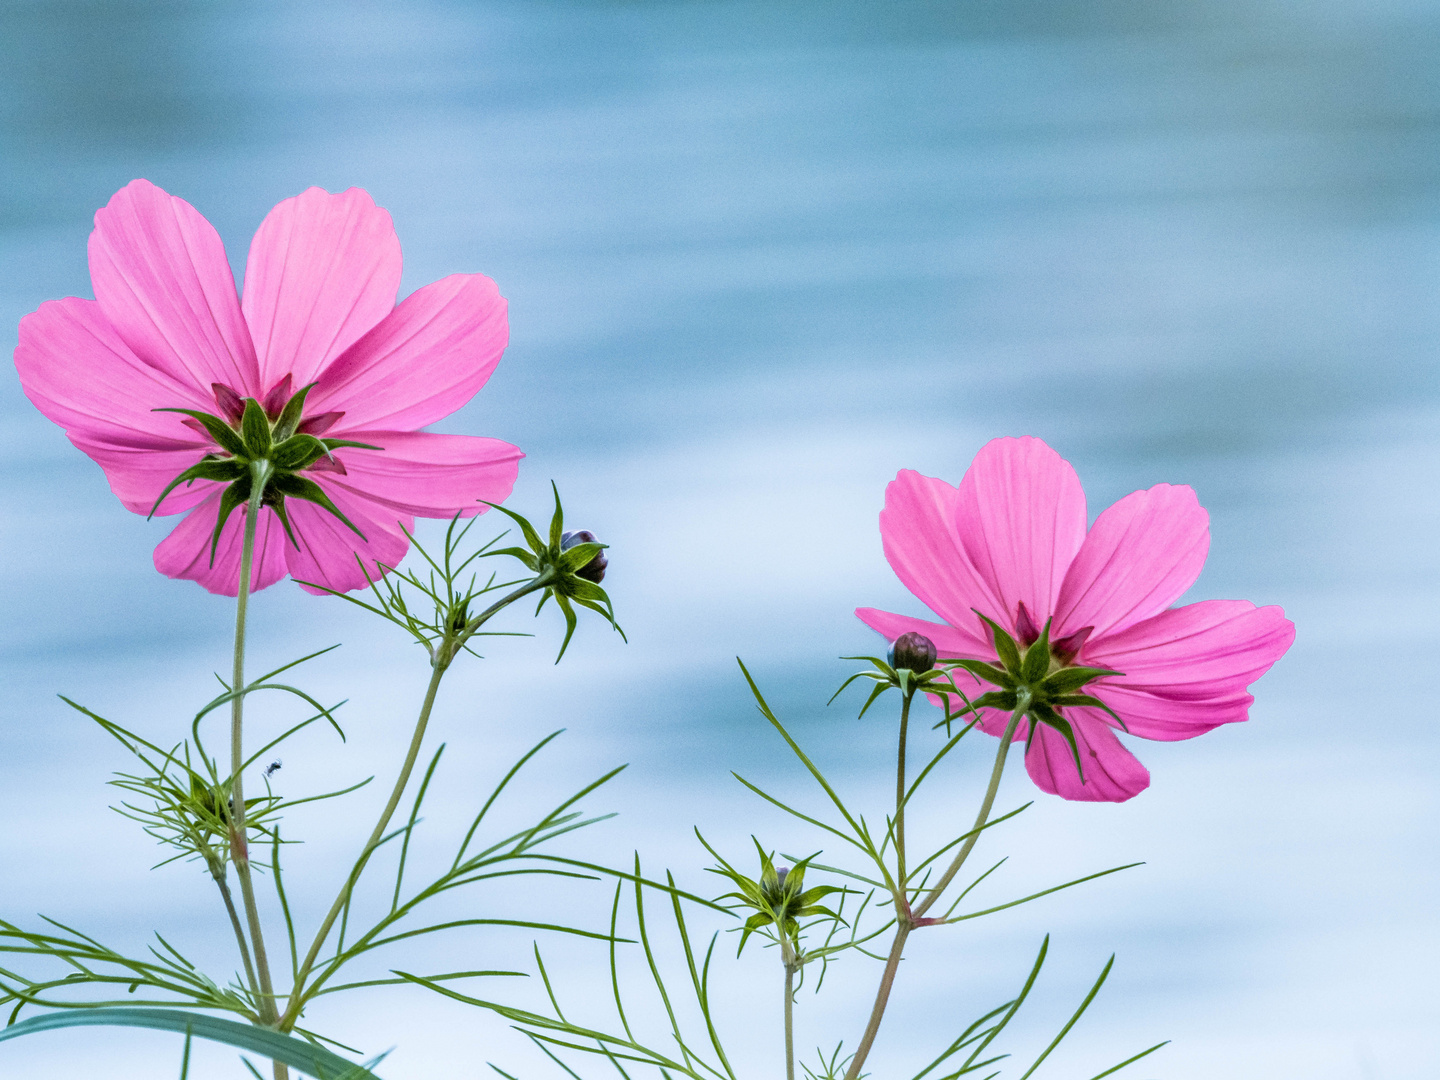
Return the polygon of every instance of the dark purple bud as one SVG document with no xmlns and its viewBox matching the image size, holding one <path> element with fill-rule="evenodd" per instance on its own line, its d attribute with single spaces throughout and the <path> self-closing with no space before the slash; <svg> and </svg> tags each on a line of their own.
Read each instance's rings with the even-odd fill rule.
<svg viewBox="0 0 1440 1080">
<path fill-rule="evenodd" d="M 1016 619 L 1016 637 L 1021 646 L 1026 648 L 1039 639 L 1040 633 L 1023 602 L 1019 602 Z"/>
<path fill-rule="evenodd" d="M 266 395 L 261 403 L 263 410 L 272 421 L 277 419 L 292 395 L 291 391 L 293 379 L 291 374 L 287 373 Z"/>
<path fill-rule="evenodd" d="M 1051 647 L 1053 655 L 1063 664 L 1067 665 L 1073 662 L 1094 630 L 1094 626 L 1087 626 L 1073 633 L 1053 642 Z"/>
<path fill-rule="evenodd" d="M 576 576 L 597 584 L 603 580 L 608 563 L 603 549 L 582 567 L 575 571 Z M 593 533 L 587 530 L 562 533 L 561 550 L 563 551 L 580 544 L 594 543 L 598 541 Z"/>
<path fill-rule="evenodd" d="M 931 670 L 937 657 L 937 649 L 933 642 L 927 637 L 917 632 L 907 632 L 896 639 L 889 652 L 890 665 L 896 669 L 905 668 L 918 674 Z"/>
<path fill-rule="evenodd" d="M 222 416 L 232 425 L 237 424 L 243 415 L 244 409 L 244 401 L 239 394 L 225 384 L 217 383 L 212 383 L 212 391 Z"/>
</svg>

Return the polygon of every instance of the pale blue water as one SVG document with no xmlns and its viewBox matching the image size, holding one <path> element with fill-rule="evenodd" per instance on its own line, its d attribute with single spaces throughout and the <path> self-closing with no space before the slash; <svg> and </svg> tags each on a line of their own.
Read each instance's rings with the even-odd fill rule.
<svg viewBox="0 0 1440 1080">
<path fill-rule="evenodd" d="M 1028 1039 L 1040 1047 L 1112 950 L 1120 954 L 1109 987 L 1047 1076 L 1084 1077 L 1163 1037 L 1175 1043 L 1123 1077 L 1405 1080 L 1440 1074 L 1440 1031 L 1434 627 L 1440 463 L 1440 10 L 1418 3 L 324 3 L 8 2 L 0 10 L 0 345 L 43 299 L 89 293 L 84 246 L 93 211 L 136 175 L 187 198 L 218 226 L 237 265 L 266 210 L 307 186 L 364 186 L 393 213 L 407 260 L 403 293 L 455 270 L 488 272 L 511 300 L 512 345 L 489 387 L 440 429 L 500 436 L 528 451 L 514 506 L 541 517 L 554 477 L 575 520 L 615 544 L 609 580 L 630 646 L 591 621 L 557 670 L 553 621 L 456 676 L 436 725 L 449 744 L 455 806 L 537 735 L 566 724 L 546 792 L 622 760 L 634 765 L 597 808 L 622 810 L 602 841 L 621 860 L 635 846 L 697 879 L 692 822 L 739 853 L 752 830 L 781 847 L 811 842 L 745 801 L 728 768 L 798 791 L 799 781 L 748 706 L 731 658 L 741 654 L 836 772 L 882 802 L 890 719 L 819 708 L 848 668 L 832 658 L 877 646 L 849 613 L 858 604 L 919 612 L 882 561 L 874 522 L 886 481 L 904 466 L 956 481 L 976 449 L 995 434 L 1040 434 L 1077 466 L 1095 511 L 1159 480 L 1193 484 L 1212 516 L 1212 558 L 1190 598 L 1237 596 L 1284 605 L 1299 629 L 1295 649 L 1259 686 L 1251 723 L 1184 744 L 1137 744 L 1155 786 L 1123 808 L 1039 804 L 1014 831 L 1013 889 L 1140 858 L 1145 869 L 956 933 L 902 982 L 887 1061 L 914 1061 L 947 1024 L 1004 995 L 1048 929 L 1057 966 Z M 0 378 L 0 542 L 9 571 L 0 587 L 0 916 L 49 913 L 138 946 L 151 927 L 174 926 L 201 953 L 222 929 L 198 873 L 148 870 L 150 842 L 105 809 L 114 754 L 52 696 L 63 691 L 161 739 L 176 731 L 227 659 L 230 604 L 153 573 L 149 552 L 168 527 L 124 512 L 94 466 L 28 405 L 8 364 Z M 310 684 L 351 700 L 349 746 L 318 738 L 287 753 L 284 779 L 298 789 L 388 770 L 425 672 L 392 636 L 283 584 L 257 601 L 256 664 L 344 640 Z M 384 1077 L 467 1076 L 528 1060 L 503 1027 L 416 993 L 362 998 L 323 1016 L 325 1029 L 391 1055 Z M 178 1040 L 91 1032 L 0 1045 L 3 1075 L 171 1076 Z M 370 810 L 310 827 L 301 902 L 317 907 Z M 801 1009 L 801 1045 L 856 1036 L 869 977 Z M 777 1036 L 768 1010 L 740 1022 L 736 1052 L 754 1075 L 772 1074 Z M 953 815 L 969 815 L 978 763 L 954 780 Z M 462 948 L 517 952 L 529 947 L 475 936 Z M 214 1076 L 242 1075 L 230 1056 L 207 1057 Z M 1017 771 L 1001 801 L 1031 797 Z"/>
</svg>

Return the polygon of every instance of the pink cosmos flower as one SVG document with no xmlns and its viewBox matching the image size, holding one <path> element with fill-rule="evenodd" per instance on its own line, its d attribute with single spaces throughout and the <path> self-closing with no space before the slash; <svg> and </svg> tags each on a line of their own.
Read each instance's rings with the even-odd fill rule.
<svg viewBox="0 0 1440 1080">
<path fill-rule="evenodd" d="M 1252 698 L 1246 687 L 1267 671 L 1292 643 L 1295 629 L 1278 606 L 1261 607 L 1239 600 L 1208 600 L 1173 609 L 1170 605 L 1196 581 L 1209 547 L 1208 516 L 1189 487 L 1164 484 L 1130 494 L 1103 512 L 1088 531 L 1085 496 L 1073 468 L 1039 438 L 999 438 L 984 446 L 957 487 L 905 470 L 888 486 L 880 523 L 886 558 L 903 583 L 945 622 L 937 623 L 871 609 L 857 609 L 857 616 L 891 641 L 911 630 L 933 639 L 941 657 L 998 662 L 998 649 L 982 615 L 1014 635 L 1021 651 L 1038 639 L 1049 621 L 1050 673 L 1078 665 L 1115 671 L 1085 685 L 1082 692 L 1108 707 L 1064 703 L 1056 709 L 1075 734 L 1075 751 L 1056 727 L 1022 718 L 1014 739 L 1027 740 L 1026 769 L 1040 789 L 1073 800 L 1124 802 L 1149 786 L 1149 773 L 1119 741 L 1117 727 L 1143 738 L 1168 741 L 1192 738 L 1223 724 L 1246 720 Z M 1003 735 L 1010 713 L 986 707 L 978 725 L 991 735 Z M 995 688 L 956 668 L 955 681 L 971 698 Z"/>
<path fill-rule="evenodd" d="M 175 478 L 204 460 L 217 475 L 236 463 L 225 448 L 252 398 L 275 434 L 323 437 L 274 488 L 259 516 L 251 589 L 263 589 L 287 574 L 341 591 L 354 589 L 404 556 L 415 517 L 470 516 L 509 496 L 522 454 L 515 446 L 493 439 L 420 431 L 465 404 L 486 382 L 508 342 L 507 306 L 491 278 L 461 273 L 424 286 L 396 305 L 402 257 L 390 216 L 357 187 L 336 196 L 315 187 L 278 205 L 266 217 L 251 243 L 241 297 L 218 233 L 192 206 L 144 180 L 135 180 L 97 213 L 88 251 L 95 298 L 48 301 L 21 321 L 15 361 L 27 397 L 103 469 L 114 493 L 134 513 L 187 514 L 155 551 L 155 567 L 168 576 L 195 580 L 214 593 L 237 594 L 245 508 L 230 514 L 223 481 L 197 478 L 162 495 Z"/>
</svg>

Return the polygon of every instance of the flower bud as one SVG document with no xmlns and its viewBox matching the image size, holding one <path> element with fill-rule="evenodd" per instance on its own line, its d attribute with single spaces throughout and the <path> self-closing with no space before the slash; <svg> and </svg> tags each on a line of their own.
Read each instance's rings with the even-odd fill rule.
<svg viewBox="0 0 1440 1080">
<path fill-rule="evenodd" d="M 927 637 L 917 632 L 907 632 L 896 639 L 889 651 L 889 659 L 891 666 L 897 669 L 906 668 L 918 674 L 933 669 L 938 653 L 934 643 Z"/>
<path fill-rule="evenodd" d="M 600 551 L 586 564 L 575 571 L 576 576 L 598 584 L 603 580 L 608 564 L 604 551 Z M 595 535 L 587 530 L 562 533 L 560 548 L 563 551 L 580 544 L 597 542 Z"/>
</svg>

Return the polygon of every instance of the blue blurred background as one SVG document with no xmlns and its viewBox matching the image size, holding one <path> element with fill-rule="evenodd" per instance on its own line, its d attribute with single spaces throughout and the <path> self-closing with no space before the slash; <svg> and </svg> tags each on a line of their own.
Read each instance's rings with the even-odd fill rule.
<svg viewBox="0 0 1440 1080">
<path fill-rule="evenodd" d="M 1440 404 L 1440 8 L 1418 0 L 950 0 L 946 2 L 247 2 L 6 0 L 0 8 L 0 345 L 45 298 L 91 294 L 84 248 L 94 210 L 137 175 L 189 200 L 219 228 L 236 268 L 267 209 L 308 186 L 363 186 L 393 214 L 407 262 L 402 293 L 456 270 L 491 274 L 511 302 L 512 346 L 487 388 L 439 430 L 501 436 L 528 452 L 511 506 L 543 519 L 553 477 L 570 516 L 614 545 L 608 582 L 630 645 L 591 619 L 558 669 L 554 610 L 454 675 L 434 725 L 449 746 L 429 824 L 443 837 L 525 745 L 568 726 L 527 795 L 532 808 L 620 761 L 632 767 L 586 807 L 621 811 L 581 847 L 624 860 L 633 847 L 707 891 L 692 824 L 739 859 L 751 833 L 786 852 L 821 846 L 742 791 L 729 768 L 818 806 L 749 701 L 732 657 L 743 655 L 797 733 L 879 818 L 894 716 L 822 704 L 852 666 L 834 658 L 881 647 L 850 613 L 859 604 L 922 613 L 884 565 L 875 520 L 886 482 L 903 466 L 956 482 L 979 445 L 999 434 L 1041 435 L 1077 466 L 1095 513 L 1129 491 L 1163 481 L 1192 484 L 1212 516 L 1213 554 L 1190 598 L 1239 597 L 1283 605 L 1298 627 L 1295 648 L 1258 686 L 1251 721 L 1185 744 L 1134 744 L 1154 787 L 1122 807 L 1039 802 L 991 844 L 1014 855 L 992 898 L 1139 858 L 1145 867 L 924 941 L 904 969 L 875 1073 L 894 1077 L 1015 988 L 1046 930 L 1053 960 L 1012 1049 L 1034 1057 L 1115 951 L 1111 983 L 1043 1077 L 1086 1077 L 1162 1038 L 1174 1043 L 1121 1076 L 1395 1080 L 1440 1076 L 1435 644 Z M 228 662 L 231 603 L 154 573 L 149 553 L 170 525 L 125 513 L 94 466 L 27 403 L 8 365 L 0 376 L 0 686 L 0 916 L 32 924 L 40 911 L 139 951 L 153 928 L 229 973 L 224 925 L 196 868 L 144 869 L 161 856 L 137 828 L 106 810 L 119 750 L 53 696 L 62 691 L 160 741 L 177 738 Z M 346 705 L 348 745 L 316 731 L 285 752 L 282 789 L 294 795 L 392 769 L 426 674 L 423 658 L 389 629 L 283 583 L 257 598 L 254 665 L 345 641 L 313 666 L 305 685 Z M 387 1059 L 390 1079 L 544 1072 L 505 1025 L 422 992 L 377 990 L 316 1011 L 315 1026 Z M 92 1030 L 0 1045 L 0 1074 L 176 1076 L 178 1039 Z M 363 792 L 343 814 L 305 818 L 290 887 L 312 925 L 380 799 Z M 765 953 L 727 972 L 736 1058 L 750 1075 L 776 1074 L 778 977 Z M 799 1046 L 856 1039 L 876 973 L 858 962 L 800 1008 Z M 525 965 L 529 938 L 472 932 L 405 963 L 439 969 Z M 928 818 L 935 836 L 971 815 L 988 745 L 939 780 Z M 600 1019 L 599 955 L 551 943 L 556 963 Z M 232 1054 L 206 1050 L 201 1075 L 244 1076 Z M 582 891 L 572 918 L 599 926 L 608 902 Z M 1007 808 L 1034 792 L 1017 767 L 1001 792 Z M 491 895 L 496 909 L 558 902 L 524 892 Z"/>
</svg>

